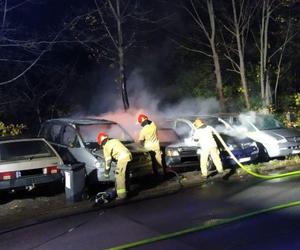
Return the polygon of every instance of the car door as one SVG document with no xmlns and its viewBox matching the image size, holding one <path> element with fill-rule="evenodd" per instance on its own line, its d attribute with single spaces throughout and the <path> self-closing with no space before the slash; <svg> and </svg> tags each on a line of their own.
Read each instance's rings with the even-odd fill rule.
<svg viewBox="0 0 300 250">
<path fill-rule="evenodd" d="M 177 119 L 175 122 L 175 130 L 178 135 L 180 139 L 180 140 L 184 141 L 185 144 L 192 146 L 196 146 L 196 141 L 195 143 L 192 137 L 195 128 L 194 128 L 193 124 L 189 120 L 183 119 Z"/>
</svg>

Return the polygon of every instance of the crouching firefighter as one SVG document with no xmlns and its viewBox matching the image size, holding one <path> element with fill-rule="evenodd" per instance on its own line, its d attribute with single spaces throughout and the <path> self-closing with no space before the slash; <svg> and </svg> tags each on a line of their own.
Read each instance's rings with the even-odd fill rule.
<svg viewBox="0 0 300 250">
<path fill-rule="evenodd" d="M 223 168 L 219 154 L 219 150 L 218 149 L 217 144 L 213 136 L 213 131 L 212 127 L 205 125 L 203 121 L 199 118 L 196 118 L 193 124 L 195 128 L 193 136 L 194 141 L 196 141 L 201 148 L 200 159 L 200 164 L 201 172 L 203 177 L 206 178 L 208 177 L 208 158 L 210 155 L 216 168 L 218 172 L 219 173 L 223 173 Z"/>
<path fill-rule="evenodd" d="M 127 194 L 126 185 L 126 170 L 128 162 L 132 161 L 132 156 L 129 150 L 117 139 L 109 139 L 108 135 L 101 131 L 98 135 L 98 144 L 102 146 L 105 160 L 105 177 L 108 178 L 110 173 L 111 165 L 112 160 L 116 160 L 117 164 L 115 172 L 115 179 L 116 179 L 115 183 L 117 198 L 122 199 L 126 198 Z"/>
<path fill-rule="evenodd" d="M 157 135 L 157 128 L 154 122 L 149 120 L 147 116 L 141 113 L 138 117 L 138 122 L 142 127 L 142 128 L 139 134 L 139 142 L 143 145 L 146 150 L 150 151 L 151 156 L 153 164 L 153 170 L 156 175 L 162 174 L 163 172 L 161 153 L 160 148 L 160 144 Z"/>
</svg>

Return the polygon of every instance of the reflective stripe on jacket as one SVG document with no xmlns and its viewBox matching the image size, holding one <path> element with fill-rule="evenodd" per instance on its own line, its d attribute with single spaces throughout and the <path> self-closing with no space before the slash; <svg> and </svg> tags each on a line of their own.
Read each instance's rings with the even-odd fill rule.
<svg viewBox="0 0 300 250">
<path fill-rule="evenodd" d="M 157 128 L 154 122 L 152 121 L 151 123 L 144 126 L 141 130 L 139 136 L 139 141 L 144 141 L 144 147 L 148 150 L 154 151 L 159 150 L 160 150 L 159 141 L 157 137 Z"/>
<path fill-rule="evenodd" d="M 208 149 L 213 147 L 217 147 L 217 145 L 215 140 L 213 137 L 213 131 L 212 127 L 208 126 L 206 126 L 204 127 L 196 128 L 194 131 L 193 138 L 198 144 L 202 149 Z"/>
</svg>

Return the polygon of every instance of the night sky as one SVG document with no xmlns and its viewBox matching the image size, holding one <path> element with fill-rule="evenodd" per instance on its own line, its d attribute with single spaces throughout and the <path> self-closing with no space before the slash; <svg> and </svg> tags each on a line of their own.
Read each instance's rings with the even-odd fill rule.
<svg viewBox="0 0 300 250">
<path fill-rule="evenodd" d="M 31 63 L 42 54 L 38 61 L 25 73 L 14 81 L 0 86 L 1 102 L 0 110 L 3 120 L 17 122 L 42 121 L 53 117 L 77 114 L 99 114 L 123 107 L 120 92 L 120 87 L 116 82 L 118 74 L 118 64 L 108 59 L 104 55 L 116 58 L 116 54 L 106 52 L 113 47 L 96 12 L 95 1 L 85 0 L 35 0 L 29 1 L 15 0 L 8 1 L 7 10 L 4 23 L 4 5 L 5 1 L 1 1 L 2 26 L 1 31 L 1 68 L 0 81 L 5 82 L 24 72 Z M 218 99 L 214 83 L 214 67 L 211 59 L 203 54 L 184 50 L 182 45 L 188 45 L 207 53 L 211 52 L 204 33 L 199 31 L 191 18 L 182 6 L 187 6 L 190 1 L 178 0 L 170 2 L 161 0 L 145 1 L 131 1 L 127 8 L 133 17 L 127 15 L 123 25 L 124 46 L 129 45 L 125 53 L 125 70 L 127 81 L 127 89 L 130 103 L 132 108 L 143 108 L 153 105 L 160 109 L 191 99 L 198 99 L 202 101 L 208 98 Z M 279 89 L 284 95 L 288 96 L 299 91 L 299 79 L 298 66 L 300 54 L 297 40 L 299 25 L 299 4 L 295 1 L 281 1 L 291 6 L 283 5 L 275 11 L 270 28 L 270 54 L 280 46 L 286 27 L 287 20 L 293 20 L 292 31 L 296 34 L 285 50 L 282 79 Z M 239 108 L 243 108 L 241 93 L 239 91 L 239 77 L 230 70 L 231 65 L 225 55 L 225 44 L 232 40 L 228 33 L 224 32 L 227 20 L 232 14 L 230 3 L 223 1 L 214 1 L 217 28 L 216 47 L 219 53 L 224 85 L 224 93 L 229 108 L 238 102 Z M 255 83 L 255 70 L 259 62 L 259 56 L 253 38 L 258 32 L 260 17 L 260 11 L 258 7 L 251 20 L 251 29 L 245 54 L 250 94 L 254 104 L 259 93 L 259 82 Z M 206 1 L 194 1 L 201 6 L 198 10 L 203 21 L 208 21 L 205 5 Z M 108 25 L 116 30 L 110 14 L 104 12 Z M 106 1 L 98 1 L 99 6 L 105 7 Z M 276 61 L 269 68 L 275 73 Z M 127 43 L 133 33 L 135 38 L 129 43 Z M 248 1 L 254 5 L 257 1 Z M 281 19 L 286 21 L 280 23 Z"/>
</svg>

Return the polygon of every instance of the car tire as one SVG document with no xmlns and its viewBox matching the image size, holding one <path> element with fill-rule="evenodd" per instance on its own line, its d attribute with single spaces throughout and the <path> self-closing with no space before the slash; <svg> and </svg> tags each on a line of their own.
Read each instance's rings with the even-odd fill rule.
<svg viewBox="0 0 300 250">
<path fill-rule="evenodd" d="M 257 144 L 259 151 L 257 161 L 260 162 L 266 162 L 270 160 L 270 158 L 266 149 L 261 143 L 257 143 Z"/>
</svg>

